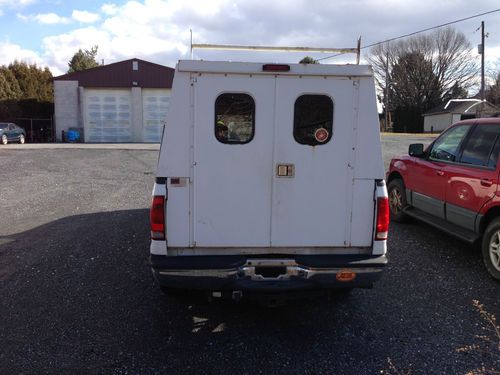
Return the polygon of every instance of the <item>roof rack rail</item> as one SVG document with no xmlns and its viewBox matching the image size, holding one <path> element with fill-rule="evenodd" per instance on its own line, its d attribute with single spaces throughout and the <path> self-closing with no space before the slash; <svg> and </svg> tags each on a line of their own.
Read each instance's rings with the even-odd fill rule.
<svg viewBox="0 0 500 375">
<path fill-rule="evenodd" d="M 230 45 L 208 44 L 193 44 L 191 35 L 191 59 L 193 59 L 193 49 L 198 49 L 230 50 L 237 50 L 242 51 L 246 50 L 259 51 L 269 51 L 292 52 L 315 52 L 328 53 L 345 54 L 352 53 L 357 55 L 356 64 L 360 64 L 361 37 L 358 38 L 357 47 L 355 48 L 327 48 L 305 47 L 296 47 L 274 46 L 253 46 L 249 45 L 245 46 L 241 45 Z"/>
</svg>

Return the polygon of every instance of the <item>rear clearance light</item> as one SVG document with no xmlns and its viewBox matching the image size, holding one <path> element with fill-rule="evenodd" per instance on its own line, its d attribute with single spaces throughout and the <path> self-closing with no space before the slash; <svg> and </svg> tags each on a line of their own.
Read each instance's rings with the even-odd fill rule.
<svg viewBox="0 0 500 375">
<path fill-rule="evenodd" d="M 356 276 L 356 273 L 353 271 L 349 269 L 342 269 L 337 273 L 336 278 L 338 281 L 345 282 L 349 282 L 354 280 Z"/>
<path fill-rule="evenodd" d="M 268 71 L 281 72 L 285 71 L 286 72 L 290 71 L 290 66 L 286 64 L 267 64 L 263 65 L 263 71 Z"/>
<path fill-rule="evenodd" d="M 154 196 L 152 200 L 150 212 L 150 221 L 151 235 L 151 239 L 156 240 L 165 240 L 165 196 Z"/>
<path fill-rule="evenodd" d="M 378 197 L 377 200 L 377 212 L 376 229 L 375 240 L 387 240 L 388 235 L 389 223 L 389 203 L 387 197 Z"/>
</svg>

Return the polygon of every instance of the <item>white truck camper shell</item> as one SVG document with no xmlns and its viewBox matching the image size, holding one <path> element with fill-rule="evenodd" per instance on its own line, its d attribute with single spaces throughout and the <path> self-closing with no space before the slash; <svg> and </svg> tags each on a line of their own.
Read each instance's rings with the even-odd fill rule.
<svg viewBox="0 0 500 375">
<path fill-rule="evenodd" d="M 187 60 L 178 62 L 174 78 L 170 108 L 167 116 L 158 163 L 151 210 L 151 265 L 155 276 L 162 288 L 208 289 L 218 295 L 223 292 L 276 291 L 369 287 L 380 278 L 386 262 L 388 210 L 372 67 L 362 65 L 276 64 Z"/>
</svg>

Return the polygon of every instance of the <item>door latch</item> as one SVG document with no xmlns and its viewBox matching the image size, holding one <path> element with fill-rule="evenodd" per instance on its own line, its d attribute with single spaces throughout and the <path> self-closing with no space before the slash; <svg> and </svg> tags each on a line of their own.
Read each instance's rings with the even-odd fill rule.
<svg viewBox="0 0 500 375">
<path fill-rule="evenodd" d="M 277 164 L 276 173 L 277 177 L 286 177 L 293 178 L 295 173 L 295 169 L 293 164 Z"/>
</svg>

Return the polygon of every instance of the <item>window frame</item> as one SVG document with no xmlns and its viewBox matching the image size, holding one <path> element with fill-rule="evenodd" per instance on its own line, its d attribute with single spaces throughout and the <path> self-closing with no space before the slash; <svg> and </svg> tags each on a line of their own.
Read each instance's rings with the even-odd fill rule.
<svg viewBox="0 0 500 375">
<path fill-rule="evenodd" d="M 317 146 L 323 146 L 329 143 L 333 137 L 334 124 L 335 102 L 331 96 L 325 93 L 314 93 L 309 92 L 305 93 L 298 95 L 294 102 L 293 109 L 293 137 L 296 143 L 301 145 L 314 147 Z M 298 100 L 303 97 L 307 97 L 308 96 L 312 96 L 323 97 L 328 98 L 331 104 L 331 129 L 326 129 L 329 133 L 327 138 L 324 142 L 320 142 L 316 140 L 314 143 L 305 143 L 299 140 L 296 133 L 296 108 Z"/>
<path fill-rule="evenodd" d="M 214 136 L 217 141 L 222 144 L 227 145 L 237 145 L 248 144 L 254 139 L 256 130 L 255 128 L 256 106 L 256 102 L 254 97 L 250 93 L 246 92 L 220 92 L 217 96 L 214 102 Z M 247 140 L 243 141 L 221 141 L 217 135 L 218 118 L 217 120 L 218 115 L 217 110 L 217 103 L 220 98 L 225 95 L 242 95 L 246 96 L 250 98 L 253 104 L 252 113 L 252 131 L 251 135 Z"/>
</svg>

